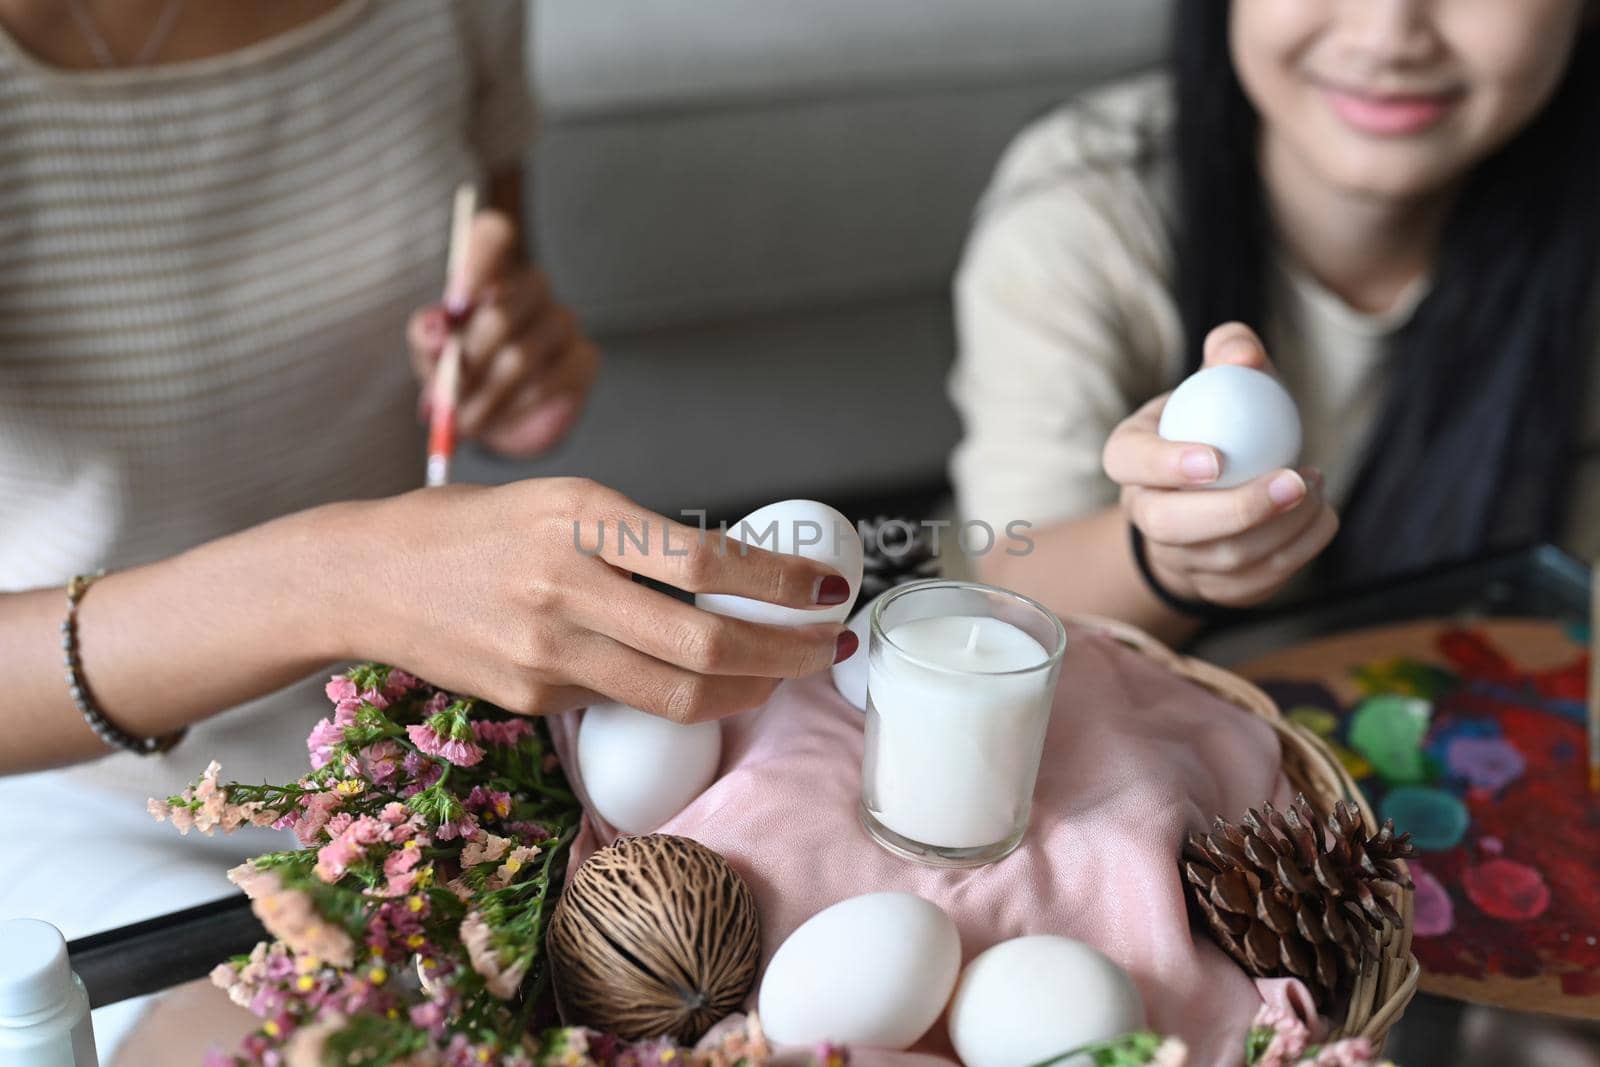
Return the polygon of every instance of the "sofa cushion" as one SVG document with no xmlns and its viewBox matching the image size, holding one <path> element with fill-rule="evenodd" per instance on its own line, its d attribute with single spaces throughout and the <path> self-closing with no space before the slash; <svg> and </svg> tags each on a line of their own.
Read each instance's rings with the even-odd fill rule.
<svg viewBox="0 0 1600 1067">
<path fill-rule="evenodd" d="M 545 113 L 544 135 L 534 159 L 539 252 L 561 290 L 600 335 L 943 290 L 955 265 L 974 203 L 1007 139 L 1027 120 L 1089 83 L 1147 64 L 1158 54 L 1162 0 L 1083 3 L 947 0 L 544 0 L 537 8 L 534 61 Z"/>
<path fill-rule="evenodd" d="M 1152 42 L 1158 39 L 1169 0 L 701 0 L 539 0 L 535 19 L 536 77 L 545 111 L 557 121 L 650 111 L 761 106 L 788 100 L 1057 80 L 1068 74 L 1086 80 L 1150 61 Z"/>
</svg>

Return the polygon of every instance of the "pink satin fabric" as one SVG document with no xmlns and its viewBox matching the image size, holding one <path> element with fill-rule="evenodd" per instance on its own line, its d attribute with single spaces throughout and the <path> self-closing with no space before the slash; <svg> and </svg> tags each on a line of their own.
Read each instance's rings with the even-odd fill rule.
<svg viewBox="0 0 1600 1067">
<path fill-rule="evenodd" d="M 1269 726 L 1104 636 L 1072 629 L 1049 728 L 1029 831 L 1020 849 L 999 863 L 962 872 L 928 868 L 893 857 L 869 839 L 857 816 L 865 716 L 839 696 L 826 675 L 784 685 L 764 707 L 725 721 L 722 774 L 707 791 L 658 830 L 692 838 L 721 853 L 748 882 L 760 907 L 764 964 L 793 929 L 826 906 L 861 893 L 894 889 L 916 893 L 942 906 L 958 924 L 965 962 L 998 941 L 1025 934 L 1056 933 L 1090 942 L 1126 968 L 1142 992 L 1152 1028 L 1187 1040 L 1194 1065 L 1240 1064 L 1243 1036 L 1265 995 L 1279 1002 L 1309 1003 L 1298 983 L 1254 982 L 1207 938 L 1190 930 L 1177 858 L 1185 830 L 1206 828 L 1217 813 L 1236 820 L 1248 807 L 1288 798 L 1276 739 Z M 571 869 L 617 834 L 591 813 L 578 839 Z M 551 724 L 569 776 L 581 713 L 571 713 Z M 942 1018 L 912 1051 L 953 1058 Z M 872 1054 L 864 1058 L 883 1067 L 915 1067 L 919 1057 Z"/>
</svg>

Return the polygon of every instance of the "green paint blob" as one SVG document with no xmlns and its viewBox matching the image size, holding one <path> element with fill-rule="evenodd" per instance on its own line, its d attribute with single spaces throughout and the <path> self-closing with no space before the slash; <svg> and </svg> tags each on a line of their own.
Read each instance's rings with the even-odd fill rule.
<svg viewBox="0 0 1600 1067">
<path fill-rule="evenodd" d="M 1454 847 L 1462 840 L 1469 823 L 1469 815 L 1461 800 L 1452 794 L 1436 788 L 1423 786 L 1402 786 L 1392 790 L 1384 797 L 1380 809 L 1382 819 L 1393 819 L 1397 831 L 1410 832 L 1417 849 L 1425 851 L 1443 851 Z"/>
<path fill-rule="evenodd" d="M 1423 757 L 1422 746 L 1429 727 L 1432 708 L 1428 701 L 1403 696 L 1382 695 L 1369 698 L 1358 706 L 1351 718 L 1348 734 L 1349 745 L 1364 757 L 1386 783 L 1420 783 L 1428 780 L 1430 765 Z"/>
<path fill-rule="evenodd" d="M 1337 716 L 1323 708 L 1309 705 L 1300 705 L 1292 708 L 1285 712 L 1285 717 L 1290 721 L 1304 727 L 1319 737 L 1326 739 L 1332 737 L 1337 731 L 1339 720 Z"/>
</svg>

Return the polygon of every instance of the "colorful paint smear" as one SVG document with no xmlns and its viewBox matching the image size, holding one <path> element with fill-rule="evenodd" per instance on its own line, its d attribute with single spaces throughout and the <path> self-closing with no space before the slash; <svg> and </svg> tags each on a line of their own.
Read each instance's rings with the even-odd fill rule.
<svg viewBox="0 0 1600 1067">
<path fill-rule="evenodd" d="M 1574 641 L 1571 659 L 1555 670 L 1531 671 L 1519 667 L 1480 631 L 1453 627 L 1436 640 L 1444 665 L 1396 657 L 1365 664 L 1352 671 L 1360 697 L 1346 706 L 1328 689 L 1302 680 L 1267 681 L 1263 686 L 1295 720 L 1323 738 L 1357 778 L 1380 815 L 1413 834 L 1421 855 L 1415 866 L 1415 951 L 1427 971 L 1471 977 L 1558 975 L 1567 994 L 1588 996 L 1600 990 L 1600 803 L 1586 788 L 1584 713 L 1589 659 L 1583 645 Z"/>
</svg>

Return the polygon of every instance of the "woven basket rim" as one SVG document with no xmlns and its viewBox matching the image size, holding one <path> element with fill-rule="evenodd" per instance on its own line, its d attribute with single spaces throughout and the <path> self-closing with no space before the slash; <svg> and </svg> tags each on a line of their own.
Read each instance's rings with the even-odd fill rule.
<svg viewBox="0 0 1600 1067">
<path fill-rule="evenodd" d="M 1222 667 L 1176 652 L 1146 632 L 1119 620 L 1087 614 L 1062 615 L 1067 626 L 1106 636 L 1170 669 L 1173 673 L 1267 722 L 1277 734 L 1283 755 L 1283 771 L 1296 792 L 1304 792 L 1321 810 L 1329 810 L 1338 798 L 1355 803 L 1369 832 L 1378 829 L 1371 803 L 1326 743 L 1312 731 L 1285 719 L 1275 702 L 1259 687 Z M 1369 961 L 1358 976 L 1344 1019 L 1334 1021 L 1333 1037 L 1364 1037 L 1380 1048 L 1390 1028 L 1398 1020 L 1416 992 L 1421 968 L 1411 949 L 1414 909 L 1414 890 L 1404 890 L 1400 904 L 1401 925 L 1384 924 L 1377 958 Z"/>
</svg>

